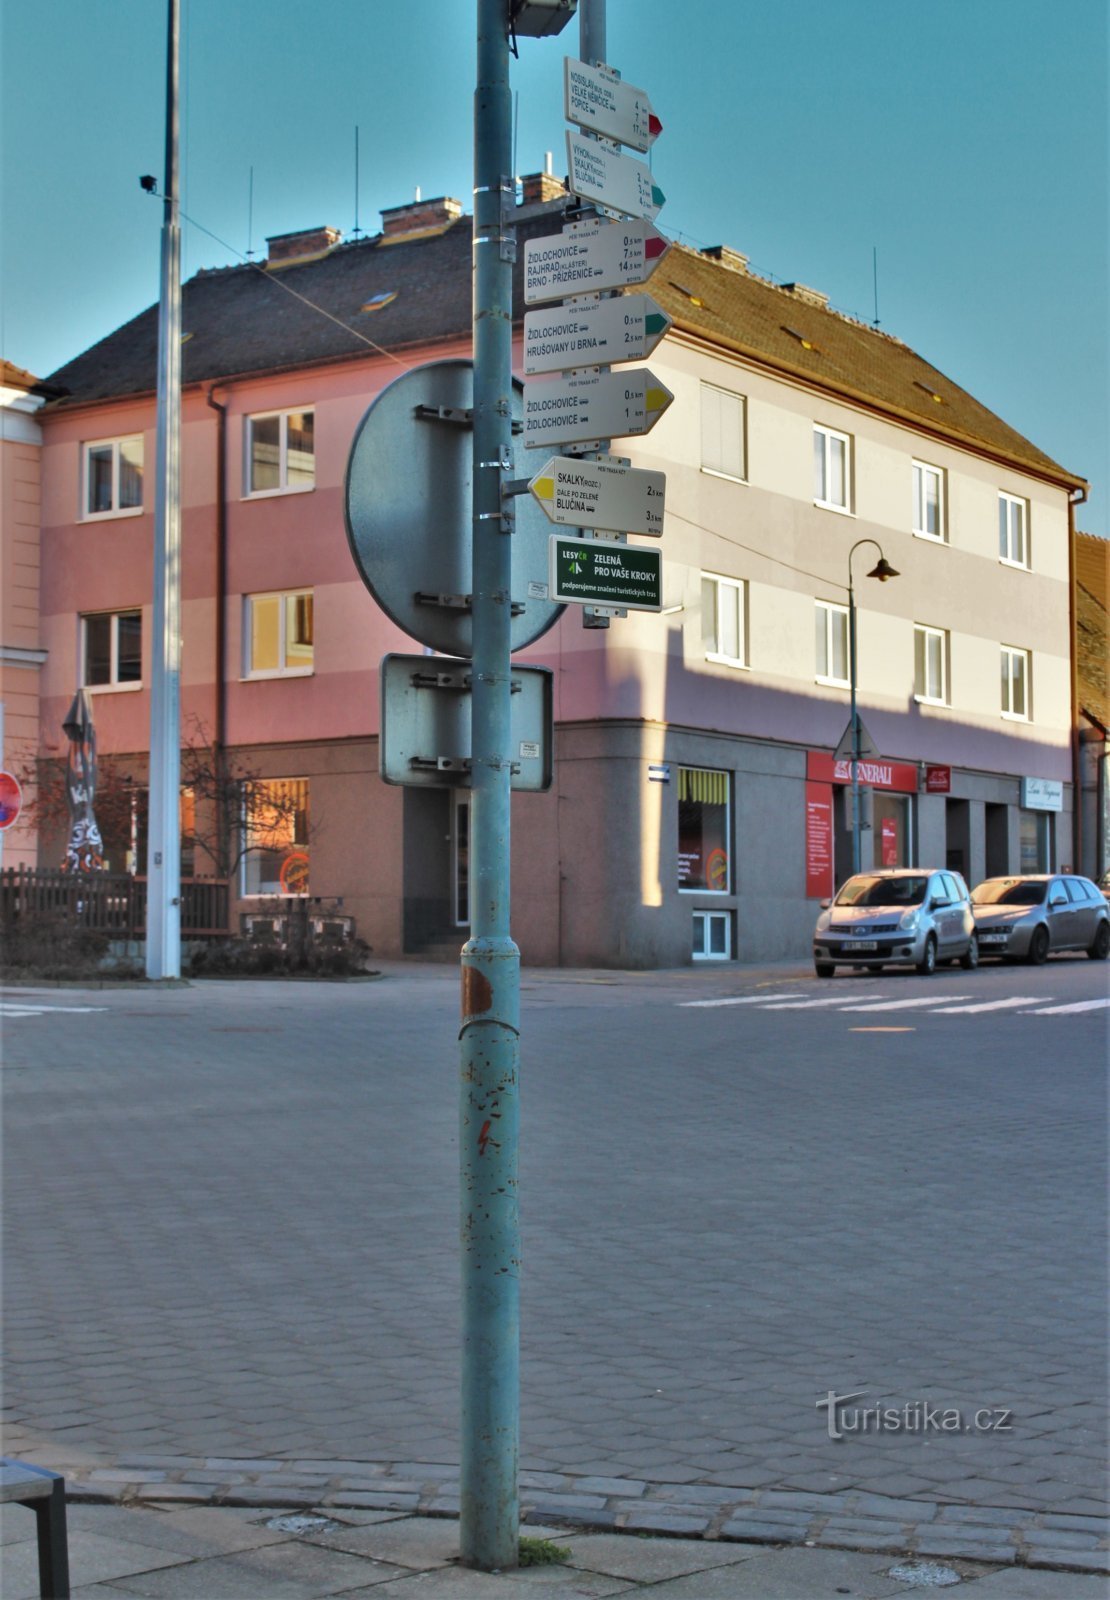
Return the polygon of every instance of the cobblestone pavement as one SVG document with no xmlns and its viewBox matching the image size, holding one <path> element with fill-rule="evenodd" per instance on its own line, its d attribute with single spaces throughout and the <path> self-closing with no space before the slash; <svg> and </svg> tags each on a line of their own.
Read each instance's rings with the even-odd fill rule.
<svg viewBox="0 0 1110 1600">
<path fill-rule="evenodd" d="M 523 1466 L 591 1522 L 633 1517 L 642 1496 L 658 1517 L 745 1520 L 805 1538 L 836 1530 L 903 1539 L 909 1526 L 976 1556 L 1001 1528 L 1007 1549 L 1055 1548 L 1100 1561 L 1105 1482 L 1105 1012 L 975 1016 L 684 1006 L 688 999 L 777 993 L 914 999 L 915 976 L 816 983 L 799 968 L 632 975 L 525 973 L 523 1069 Z M 178 989 L 6 992 L 63 1008 L 5 1020 L 5 1448 L 130 1492 L 136 1476 L 159 1472 L 196 1494 L 311 1492 L 327 1462 L 329 1494 L 364 1475 L 429 1508 L 457 1460 L 456 973 L 409 966 L 370 984 L 212 983 Z M 1105 995 L 1105 969 L 1062 960 L 1034 972 L 938 973 L 930 993 L 1030 996 L 1042 1008 Z M 900 1428 L 831 1436 L 820 1402 L 831 1392 L 902 1414 Z M 960 1412 L 959 1432 L 926 1426 L 924 1407 Z M 966 1424 L 982 1408 L 1008 1424 L 978 1432 Z"/>
</svg>

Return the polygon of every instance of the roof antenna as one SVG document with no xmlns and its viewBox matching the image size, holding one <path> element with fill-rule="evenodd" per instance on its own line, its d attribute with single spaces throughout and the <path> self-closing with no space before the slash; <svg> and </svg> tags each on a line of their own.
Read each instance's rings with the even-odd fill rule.
<svg viewBox="0 0 1110 1600">
<path fill-rule="evenodd" d="M 252 246 L 253 238 L 253 165 L 249 170 L 248 209 L 248 236 L 246 258 L 252 260 L 254 253 Z"/>
<path fill-rule="evenodd" d="M 359 128 L 357 124 L 354 131 L 355 135 L 354 148 L 355 197 L 354 214 L 355 212 L 354 227 L 352 233 L 352 239 L 357 239 L 363 235 L 359 225 Z"/>
<path fill-rule="evenodd" d="M 874 312 L 873 326 L 877 329 L 880 325 L 878 302 L 877 250 L 877 246 L 873 246 L 873 278 Z"/>
</svg>

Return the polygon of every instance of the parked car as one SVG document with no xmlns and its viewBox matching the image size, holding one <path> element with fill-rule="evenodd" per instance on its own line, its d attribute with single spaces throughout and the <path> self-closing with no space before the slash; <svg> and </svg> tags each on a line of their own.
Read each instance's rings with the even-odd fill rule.
<svg viewBox="0 0 1110 1600">
<path fill-rule="evenodd" d="M 823 901 L 814 936 L 814 964 L 818 977 L 831 977 L 837 965 L 852 965 L 878 970 L 889 964 L 910 964 L 923 974 L 932 974 L 938 961 L 959 960 L 967 970 L 978 966 L 979 946 L 967 886 L 960 874 L 952 870 L 922 869 L 881 869 L 854 875 L 844 883 L 832 901 Z"/>
<path fill-rule="evenodd" d="M 977 886 L 971 897 L 981 954 L 1040 964 L 1058 950 L 1085 951 L 1091 959 L 1104 960 L 1110 952 L 1110 907 L 1092 880 L 1076 875 L 1033 874 L 989 879 Z"/>
</svg>

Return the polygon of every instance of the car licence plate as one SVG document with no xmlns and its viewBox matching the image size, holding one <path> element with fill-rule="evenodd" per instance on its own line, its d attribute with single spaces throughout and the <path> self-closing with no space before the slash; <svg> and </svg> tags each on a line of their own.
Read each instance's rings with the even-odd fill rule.
<svg viewBox="0 0 1110 1600">
<path fill-rule="evenodd" d="M 853 940 L 846 948 L 852 951 L 877 951 L 878 946 L 876 941 L 857 940 Z"/>
<path fill-rule="evenodd" d="M 982 944 L 1002 944 L 1006 943 L 1008 939 L 1008 935 L 1004 933 L 984 933 L 979 935 L 979 942 Z"/>
</svg>

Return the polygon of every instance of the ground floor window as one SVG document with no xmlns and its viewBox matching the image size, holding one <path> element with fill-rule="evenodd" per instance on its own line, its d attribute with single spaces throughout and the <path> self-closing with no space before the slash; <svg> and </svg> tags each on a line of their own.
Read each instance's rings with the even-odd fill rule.
<svg viewBox="0 0 1110 1600">
<path fill-rule="evenodd" d="M 1052 814 L 1048 812 L 1020 809 L 1019 814 L 1019 835 L 1020 863 L 1019 870 L 1022 874 L 1031 873 L 1045 873 L 1053 871 L 1052 854 Z"/>
<path fill-rule="evenodd" d="M 699 911 L 693 912 L 693 956 L 695 960 L 726 960 L 731 958 L 731 913 L 726 911 Z"/>
<path fill-rule="evenodd" d="M 243 896 L 295 896 L 309 894 L 309 780 L 289 779 L 253 780 L 245 789 L 242 819 L 243 847 L 241 862 L 241 892 Z"/>
<path fill-rule="evenodd" d="M 732 888 L 730 849 L 730 774 L 712 769 L 678 767 L 678 888 L 683 891 L 729 893 Z"/>
<path fill-rule="evenodd" d="M 116 782 L 99 806 L 93 801 L 103 843 L 104 868 L 110 872 L 146 876 L 147 870 L 149 792 L 146 787 L 135 786 L 128 782 Z M 180 872 L 183 879 L 196 876 L 196 798 L 193 788 L 186 786 L 180 790 L 179 812 L 180 820 Z"/>
</svg>

